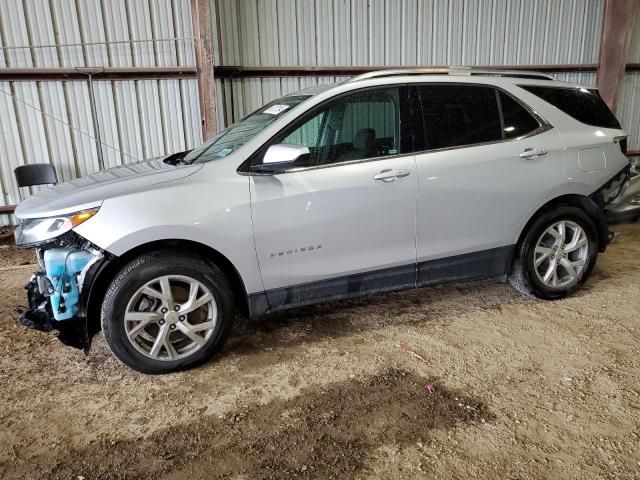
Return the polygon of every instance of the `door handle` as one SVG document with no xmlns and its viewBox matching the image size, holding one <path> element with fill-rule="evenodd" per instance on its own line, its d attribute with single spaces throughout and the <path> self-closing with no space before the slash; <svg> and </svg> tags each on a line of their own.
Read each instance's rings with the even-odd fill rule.
<svg viewBox="0 0 640 480">
<path fill-rule="evenodd" d="M 545 149 L 526 148 L 523 152 L 519 154 L 520 159 L 521 158 L 530 159 L 535 159 L 548 153 Z"/>
<path fill-rule="evenodd" d="M 376 180 L 380 180 L 384 182 L 392 182 L 399 178 L 405 177 L 410 175 L 410 170 L 402 169 L 385 169 L 373 177 L 375 181 Z"/>
</svg>

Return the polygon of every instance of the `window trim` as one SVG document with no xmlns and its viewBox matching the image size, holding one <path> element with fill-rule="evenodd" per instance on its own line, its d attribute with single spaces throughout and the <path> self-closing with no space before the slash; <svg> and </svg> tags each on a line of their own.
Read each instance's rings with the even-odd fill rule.
<svg viewBox="0 0 640 480">
<path fill-rule="evenodd" d="M 269 176 L 300 172 L 304 171 L 352 165 L 361 163 L 415 156 L 446 151 L 498 144 L 498 143 L 518 141 L 541 134 L 554 128 L 554 126 L 528 104 L 522 101 L 514 95 L 501 87 L 492 84 L 463 82 L 414 82 L 408 83 L 388 84 L 356 89 L 333 96 L 308 110 L 280 130 L 253 152 L 235 171 L 239 174 L 245 176 Z M 299 167 L 276 173 L 252 171 L 250 165 L 256 156 L 263 154 L 263 149 L 277 137 L 290 128 L 295 128 L 310 118 L 330 102 L 352 94 L 381 89 L 421 86 L 422 85 L 447 85 L 484 87 L 493 89 L 497 97 L 496 99 L 501 117 L 503 116 L 501 104 L 498 100 L 500 91 L 509 96 L 537 120 L 539 124 L 538 128 L 522 136 L 472 144 L 454 146 L 435 149 L 415 150 L 395 155 L 381 156 L 320 165 Z M 412 117 L 417 114 L 422 114 L 422 107 L 420 103 L 418 110 L 411 109 L 408 116 Z M 400 108 L 402 108 L 402 98 L 400 98 Z M 400 115 L 402 121 L 402 109 Z"/>
<path fill-rule="evenodd" d="M 453 82 L 425 82 L 421 83 L 413 83 L 409 86 L 436 85 L 467 85 L 491 88 L 494 90 L 502 124 L 503 113 L 502 107 L 499 97 L 499 93 L 504 93 L 510 97 L 532 115 L 539 124 L 538 128 L 521 136 L 471 144 L 460 145 L 431 149 L 427 149 L 413 152 L 413 155 L 421 155 L 446 151 L 498 144 L 499 143 L 517 141 L 535 136 L 541 134 L 554 128 L 546 119 L 531 107 L 503 88 L 495 85 L 489 84 Z M 422 105 L 420 102 L 419 111 L 422 114 Z"/>
<path fill-rule="evenodd" d="M 236 172 L 241 175 L 248 176 L 271 176 L 325 168 L 337 167 L 387 159 L 392 159 L 415 155 L 415 151 L 362 159 L 350 160 L 337 163 L 332 163 L 320 165 L 296 167 L 282 172 L 274 173 L 253 171 L 250 167 L 253 160 L 258 156 L 263 154 L 263 150 L 278 136 L 290 129 L 294 129 L 313 117 L 320 110 L 325 107 L 331 102 L 353 94 L 364 93 L 371 91 L 396 88 L 400 92 L 402 88 L 410 86 L 410 84 L 402 83 L 396 84 L 388 84 L 361 88 L 347 91 L 331 97 L 309 109 L 280 130 L 258 148 L 237 168 Z M 400 128 L 402 128 L 402 105 L 405 100 L 400 93 L 399 98 L 400 103 L 399 108 L 400 115 L 399 122 Z M 409 112 L 410 117 L 413 112 Z"/>
<path fill-rule="evenodd" d="M 499 108 L 502 126 L 504 127 L 504 113 L 502 105 L 502 100 L 499 93 L 503 93 L 511 98 L 516 103 L 526 110 L 539 124 L 538 128 L 517 137 L 509 138 L 503 138 L 503 140 L 517 140 L 530 137 L 539 134 L 535 133 L 543 127 L 548 127 L 544 132 L 554 127 L 535 110 L 525 103 L 509 92 L 499 87 L 494 87 Z"/>
<path fill-rule="evenodd" d="M 575 121 L 584 125 L 591 127 L 613 129 L 620 130 L 622 127 L 618 118 L 608 105 L 605 104 L 617 122 L 620 127 L 608 127 L 591 124 L 580 120 L 544 98 L 534 93 L 527 88 L 531 87 L 535 87 L 559 90 L 564 90 L 583 89 L 599 97 L 604 102 L 601 96 L 598 88 L 594 87 L 573 86 L 553 85 L 552 86 L 535 84 L 517 84 L 516 86 L 522 89 L 531 95 L 533 95 L 537 98 L 547 103 Z"/>
</svg>

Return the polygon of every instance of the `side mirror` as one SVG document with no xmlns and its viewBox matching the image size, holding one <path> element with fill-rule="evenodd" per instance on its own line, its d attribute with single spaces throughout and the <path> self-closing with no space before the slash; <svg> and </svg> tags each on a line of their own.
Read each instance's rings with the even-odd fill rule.
<svg viewBox="0 0 640 480">
<path fill-rule="evenodd" d="M 269 147 L 264 155 L 262 163 L 253 166 L 253 170 L 266 173 L 278 173 L 297 165 L 303 164 L 309 159 L 310 153 L 309 149 L 303 145 L 280 144 L 276 144 Z"/>
</svg>

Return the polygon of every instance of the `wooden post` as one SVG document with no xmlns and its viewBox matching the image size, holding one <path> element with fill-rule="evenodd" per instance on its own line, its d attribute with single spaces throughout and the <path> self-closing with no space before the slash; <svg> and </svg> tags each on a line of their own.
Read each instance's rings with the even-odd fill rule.
<svg viewBox="0 0 640 480">
<path fill-rule="evenodd" d="M 597 86 L 602 97 L 609 107 L 615 110 L 618 95 L 625 71 L 627 49 L 631 32 L 635 10 L 639 0 L 605 0 L 605 7 L 599 63 L 597 73 Z"/>
<path fill-rule="evenodd" d="M 200 110 L 203 139 L 211 138 L 216 132 L 215 86 L 213 66 L 213 36 L 211 5 L 211 0 L 191 0 L 191 11 L 194 41 Z"/>
</svg>

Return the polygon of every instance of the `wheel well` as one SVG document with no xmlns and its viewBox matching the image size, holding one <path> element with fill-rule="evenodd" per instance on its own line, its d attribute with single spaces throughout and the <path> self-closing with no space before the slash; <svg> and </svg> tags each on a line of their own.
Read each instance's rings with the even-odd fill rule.
<svg viewBox="0 0 640 480">
<path fill-rule="evenodd" d="M 230 284 L 237 308 L 244 314 L 248 314 L 248 297 L 244 283 L 239 273 L 235 267 L 224 255 L 210 247 L 196 242 L 185 240 L 160 240 L 141 245 L 118 257 L 114 257 L 103 266 L 97 273 L 91 285 L 87 301 L 87 325 L 90 336 L 100 330 L 100 311 L 103 298 L 109 284 L 124 265 L 133 259 L 147 252 L 165 249 L 175 249 L 185 252 L 194 253 L 217 266 L 225 275 Z"/>
<path fill-rule="evenodd" d="M 517 242 L 519 246 L 530 227 L 539 216 L 551 210 L 560 206 L 573 206 L 582 209 L 594 222 L 598 235 L 598 243 L 600 252 L 604 251 L 608 243 L 609 233 L 607 217 L 603 211 L 593 199 L 584 195 L 572 194 L 568 194 L 553 199 L 542 206 L 533 214 L 521 232 Z"/>
</svg>

